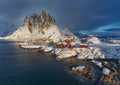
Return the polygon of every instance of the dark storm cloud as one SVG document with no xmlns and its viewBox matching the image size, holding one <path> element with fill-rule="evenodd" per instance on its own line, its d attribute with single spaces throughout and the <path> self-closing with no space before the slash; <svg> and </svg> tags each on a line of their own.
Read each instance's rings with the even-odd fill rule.
<svg viewBox="0 0 120 85">
<path fill-rule="evenodd" d="M 35 12 L 40 14 L 42 10 L 46 10 L 47 11 L 55 17 L 58 25 L 62 28 L 66 27 L 70 29 L 75 31 L 80 30 L 87 30 L 89 31 L 96 30 L 96 29 L 105 25 L 109 25 L 115 23 L 120 23 L 120 11 L 119 13 L 120 5 L 120 0 L 50 0 L 52 1 L 48 0 L 0 0 L 0 22 L 4 22 L 9 24 L 13 24 L 20 25 L 22 22 L 25 16 L 27 15 Z"/>
</svg>

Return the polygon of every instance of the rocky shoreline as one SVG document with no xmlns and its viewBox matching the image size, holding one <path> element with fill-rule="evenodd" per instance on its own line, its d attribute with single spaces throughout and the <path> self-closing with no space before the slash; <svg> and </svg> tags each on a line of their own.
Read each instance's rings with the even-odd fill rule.
<svg viewBox="0 0 120 85">
<path fill-rule="evenodd" d="M 100 48 L 96 47 L 89 47 L 90 43 L 89 45 L 85 44 L 80 46 L 79 47 L 78 42 L 75 42 L 75 43 L 71 45 L 73 45 L 77 47 L 72 48 L 70 48 L 71 44 L 70 43 L 67 45 L 68 44 L 64 42 L 65 47 L 60 47 L 62 46 L 60 42 L 59 44 L 60 46 L 59 48 L 58 44 L 49 45 L 49 44 L 36 45 L 38 50 L 38 52 L 43 53 L 50 53 L 56 57 L 56 60 L 61 61 L 59 60 L 67 61 L 68 65 L 68 73 L 72 75 L 73 75 L 79 79 L 83 79 L 84 81 L 95 82 L 99 80 L 100 81 L 102 85 L 104 84 L 104 85 L 108 84 L 109 85 L 119 85 L 120 83 L 120 64 L 119 59 L 109 58 L 107 58 L 105 54 L 103 54 Z M 21 46 L 23 45 L 22 49 L 23 48 L 28 49 L 35 49 L 34 46 L 35 45 L 25 45 L 21 44 Z M 120 47 L 118 47 L 116 49 L 117 52 L 118 48 L 120 49 Z M 114 50 L 115 52 L 115 47 Z M 75 45 L 77 44 L 77 46 Z M 109 49 L 111 49 L 110 47 Z M 99 72 L 99 76 L 98 74 Z M 85 46 L 87 47 L 84 47 Z"/>
</svg>

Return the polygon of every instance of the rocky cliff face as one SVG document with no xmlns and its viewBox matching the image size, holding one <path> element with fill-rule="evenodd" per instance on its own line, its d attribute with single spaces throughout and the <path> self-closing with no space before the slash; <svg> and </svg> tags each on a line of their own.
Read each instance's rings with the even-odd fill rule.
<svg viewBox="0 0 120 85">
<path fill-rule="evenodd" d="M 18 29 L 19 30 L 17 30 L 11 35 L 4 38 L 9 39 L 20 40 L 24 40 L 32 38 L 36 39 L 36 38 L 40 39 L 44 38 L 48 38 L 52 40 L 54 41 L 52 42 L 56 42 L 59 41 L 61 34 L 62 33 L 60 33 L 55 21 L 55 18 L 45 11 L 42 11 L 41 15 L 36 14 L 36 13 L 26 16 L 22 24 Z"/>
<path fill-rule="evenodd" d="M 38 32 L 40 32 L 44 34 L 44 33 L 43 29 L 47 29 L 48 28 L 52 25 L 56 25 L 56 23 L 54 17 L 49 14 L 45 11 L 42 11 L 41 15 L 38 15 L 35 13 L 31 15 L 26 16 L 25 20 L 24 18 L 24 24 L 23 22 L 22 26 L 28 25 L 28 28 L 31 33 L 32 33 L 35 28 L 39 29 L 38 30 Z"/>
</svg>

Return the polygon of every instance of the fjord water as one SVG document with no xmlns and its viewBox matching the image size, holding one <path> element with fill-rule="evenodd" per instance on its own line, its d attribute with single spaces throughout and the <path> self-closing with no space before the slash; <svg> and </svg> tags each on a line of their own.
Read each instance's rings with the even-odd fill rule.
<svg viewBox="0 0 120 85">
<path fill-rule="evenodd" d="M 16 45 L 16 43 L 9 41 L 0 41 L 0 85 L 78 85 L 77 81 L 70 77 L 65 70 L 65 63 L 62 61 L 56 61 L 55 57 L 51 56 L 47 54 L 43 54 L 36 52 L 38 51 L 32 50 L 25 50 L 18 47 L 18 45 Z"/>
</svg>

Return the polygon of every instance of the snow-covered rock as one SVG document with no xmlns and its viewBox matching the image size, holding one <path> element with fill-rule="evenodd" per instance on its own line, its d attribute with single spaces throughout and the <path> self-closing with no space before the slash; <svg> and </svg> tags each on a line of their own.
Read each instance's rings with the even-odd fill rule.
<svg viewBox="0 0 120 85">
<path fill-rule="evenodd" d="M 48 39 L 54 42 L 58 42 L 60 40 L 61 36 L 61 34 L 56 24 L 54 17 L 49 14 L 45 11 L 42 11 L 41 15 L 38 15 L 34 13 L 34 14 L 26 16 L 26 19 L 25 17 L 23 24 L 17 29 L 19 30 L 16 30 L 13 34 L 6 37 L 4 38 L 6 39 L 19 40 L 24 41 L 22 40 L 35 39 Z"/>
<path fill-rule="evenodd" d="M 102 63 L 99 61 L 92 60 L 91 62 L 97 65 L 98 67 L 102 67 Z"/>
<path fill-rule="evenodd" d="M 60 60 L 65 58 L 69 58 L 75 56 L 76 56 L 76 51 L 75 50 L 65 49 L 62 51 L 61 51 L 57 57 L 57 60 Z"/>
<path fill-rule="evenodd" d="M 63 50 L 62 49 L 54 48 L 52 52 L 53 54 L 57 56 L 61 54 L 59 53 Z"/>
<path fill-rule="evenodd" d="M 107 76 L 109 76 L 109 75 L 111 71 L 108 69 L 104 67 L 102 73 Z"/>
<path fill-rule="evenodd" d="M 76 67 L 72 67 L 72 71 L 83 71 L 85 68 L 85 66 L 80 65 Z"/>
<path fill-rule="evenodd" d="M 99 39 L 98 38 L 91 35 L 90 35 L 88 39 L 87 38 L 87 43 L 94 44 L 100 44 L 101 43 Z"/>
<path fill-rule="evenodd" d="M 102 53 L 100 48 L 94 47 L 90 47 L 89 49 L 87 48 L 75 48 L 77 53 L 78 53 L 77 58 L 82 60 L 83 59 L 92 59 L 105 58 L 105 55 Z"/>
<path fill-rule="evenodd" d="M 43 51 L 46 52 L 51 52 L 53 49 L 53 47 L 52 47 L 47 46 L 43 48 Z"/>
</svg>

